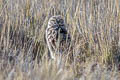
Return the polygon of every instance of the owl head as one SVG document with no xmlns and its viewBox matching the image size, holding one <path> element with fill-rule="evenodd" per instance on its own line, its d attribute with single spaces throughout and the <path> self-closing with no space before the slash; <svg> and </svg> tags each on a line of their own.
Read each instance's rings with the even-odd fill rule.
<svg viewBox="0 0 120 80">
<path fill-rule="evenodd" d="M 58 15 L 54 16 L 53 16 L 49 19 L 48 24 L 48 28 L 51 27 L 57 27 L 55 26 L 59 27 L 63 27 L 65 24 L 64 25 L 64 20 L 62 16 Z"/>
</svg>

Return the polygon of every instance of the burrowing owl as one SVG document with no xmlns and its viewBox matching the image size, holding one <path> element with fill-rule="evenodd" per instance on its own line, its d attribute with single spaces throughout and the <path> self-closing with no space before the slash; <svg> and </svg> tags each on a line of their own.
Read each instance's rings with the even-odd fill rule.
<svg viewBox="0 0 120 80">
<path fill-rule="evenodd" d="M 53 16 L 49 19 L 47 28 L 46 29 L 46 34 L 45 38 L 46 36 L 46 41 L 49 49 L 51 58 L 54 59 L 55 59 L 55 56 L 61 54 L 62 54 L 66 51 L 68 50 L 70 43 L 71 40 L 70 35 L 69 35 L 65 25 L 64 20 L 62 17 L 63 16 L 58 15 L 57 16 Z"/>
</svg>

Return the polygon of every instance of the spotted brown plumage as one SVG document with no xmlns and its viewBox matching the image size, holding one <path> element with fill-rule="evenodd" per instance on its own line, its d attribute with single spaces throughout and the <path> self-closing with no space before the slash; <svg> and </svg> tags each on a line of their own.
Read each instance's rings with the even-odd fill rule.
<svg viewBox="0 0 120 80">
<path fill-rule="evenodd" d="M 46 40 L 48 47 L 48 48 L 50 52 L 51 58 L 55 59 L 55 56 L 61 54 L 65 53 L 65 51 L 67 51 L 69 47 L 71 38 L 70 39 L 70 35 L 69 35 L 65 25 L 64 20 L 60 15 L 56 15 L 58 16 L 53 16 L 49 19 L 47 28 L 46 29 L 46 33 L 45 37 L 46 35 Z"/>
</svg>

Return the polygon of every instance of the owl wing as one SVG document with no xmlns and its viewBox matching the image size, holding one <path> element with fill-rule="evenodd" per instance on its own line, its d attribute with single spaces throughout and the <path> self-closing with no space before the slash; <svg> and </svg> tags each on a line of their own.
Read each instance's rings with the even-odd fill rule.
<svg viewBox="0 0 120 80">
<path fill-rule="evenodd" d="M 46 33 L 48 43 L 51 44 L 49 46 L 51 47 L 52 51 L 56 51 L 57 48 L 61 49 L 62 51 L 67 48 L 68 48 L 69 44 L 71 39 L 69 34 L 67 32 L 66 28 L 60 27 L 52 27 L 48 28 L 46 32 L 47 34 Z M 59 47 L 58 45 L 59 43 Z M 63 48 L 64 48 L 64 49 L 63 50 Z"/>
<path fill-rule="evenodd" d="M 57 32 L 56 28 L 50 27 L 51 28 L 47 28 L 46 35 L 47 38 L 46 39 L 47 41 L 50 45 L 53 51 L 54 50 L 55 52 L 56 47 L 56 43 L 57 39 L 56 41 Z"/>
</svg>

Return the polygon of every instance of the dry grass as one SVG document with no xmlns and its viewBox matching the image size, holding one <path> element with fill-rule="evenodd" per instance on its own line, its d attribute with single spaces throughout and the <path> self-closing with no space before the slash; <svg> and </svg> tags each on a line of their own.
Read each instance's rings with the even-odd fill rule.
<svg viewBox="0 0 120 80">
<path fill-rule="evenodd" d="M 109 80 L 107 79 L 116 80 L 120 80 L 120 74 L 118 69 L 120 69 L 120 0 L 0 0 L 0 80 Z M 58 15 L 59 14 L 64 16 L 67 27 L 71 35 L 72 39 L 71 45 L 73 49 L 67 53 L 69 54 L 73 54 L 73 58 L 70 63 L 68 62 L 64 63 L 62 68 L 58 68 L 55 61 L 49 60 L 47 56 L 48 50 L 44 40 L 44 36 L 45 28 L 47 27 L 47 23 L 49 18 L 54 15 Z"/>
</svg>

